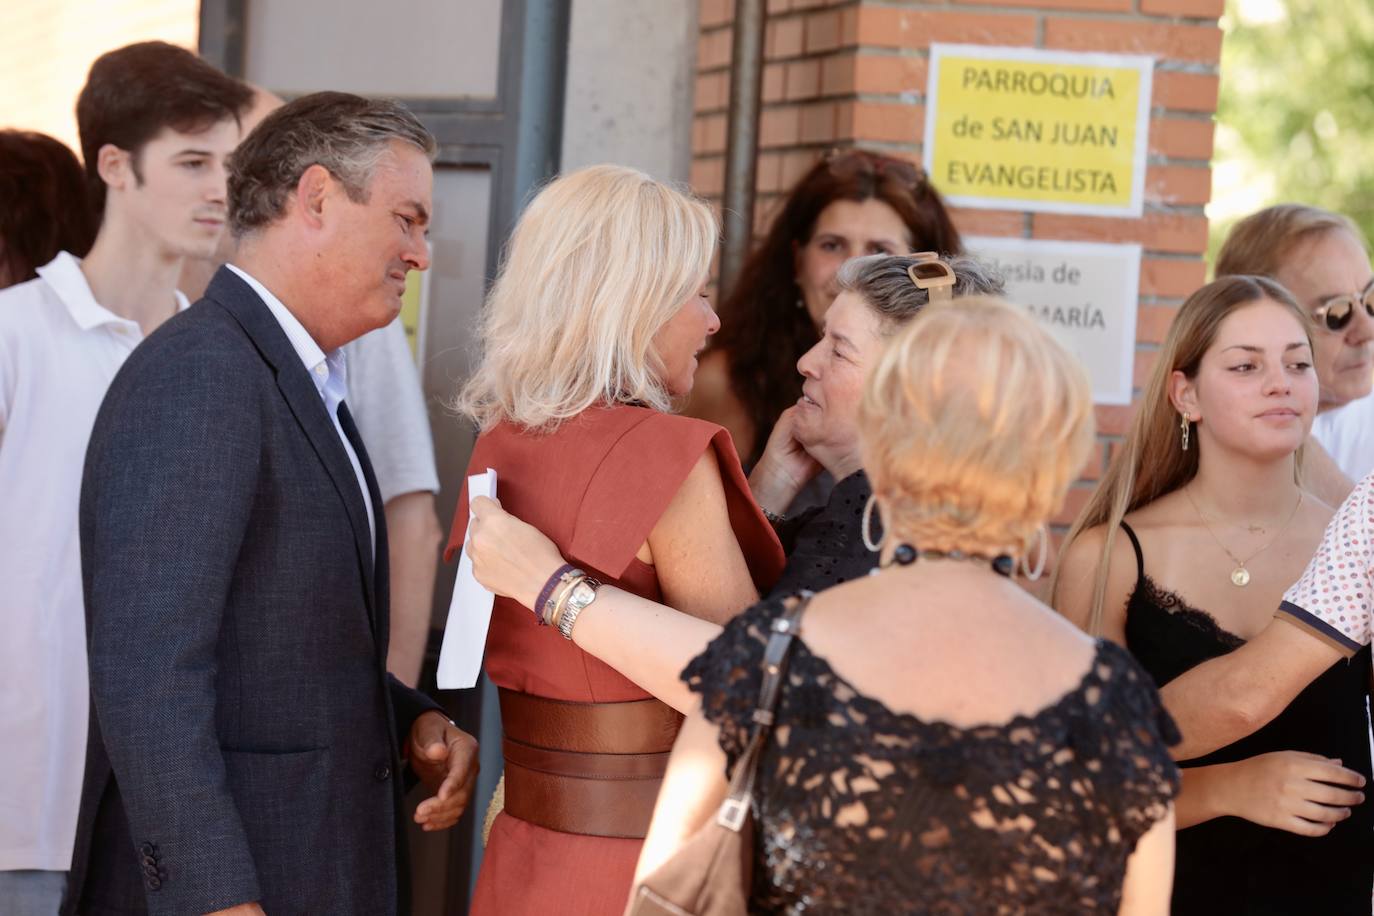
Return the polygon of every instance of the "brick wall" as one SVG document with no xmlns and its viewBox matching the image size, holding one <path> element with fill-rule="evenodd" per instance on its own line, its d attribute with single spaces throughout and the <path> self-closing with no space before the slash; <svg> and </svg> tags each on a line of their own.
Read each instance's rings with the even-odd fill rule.
<svg viewBox="0 0 1374 916">
<path fill-rule="evenodd" d="M 1207 222 L 1202 209 L 1210 198 L 1213 121 L 1217 98 L 1223 0 L 955 0 L 948 2 L 849 0 L 769 0 L 758 168 L 757 230 L 767 225 L 781 194 L 828 148 L 860 145 L 921 162 L 929 47 L 932 42 L 1017 46 L 1061 50 L 1143 54 L 1155 57 L 1143 215 L 1132 219 L 966 209 L 954 211 L 959 229 L 968 234 L 1105 242 L 1138 242 L 1143 246 L 1135 366 L 1137 388 L 1152 368 L 1157 349 L 1179 303 L 1204 282 Z M 692 184 L 699 193 L 718 200 L 723 184 L 733 0 L 700 0 L 700 29 L 694 107 Z M 1131 407 L 1098 407 L 1099 445 L 1056 522 L 1062 527 L 1078 512 L 1129 422 Z"/>
</svg>

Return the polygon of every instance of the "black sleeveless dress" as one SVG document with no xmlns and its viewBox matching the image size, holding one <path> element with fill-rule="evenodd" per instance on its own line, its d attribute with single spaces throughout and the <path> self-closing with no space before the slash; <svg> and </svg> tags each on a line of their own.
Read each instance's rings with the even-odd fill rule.
<svg viewBox="0 0 1374 916">
<path fill-rule="evenodd" d="M 1368 798 L 1324 837 L 1306 837 L 1228 816 L 1215 819 L 1178 831 L 1172 913 L 1223 916 L 1227 914 L 1366 914 L 1371 912 L 1371 891 L 1374 886 L 1374 799 Z M 1307 687 L 1277 718 L 1254 734 L 1205 756 L 1178 764 L 1183 768 L 1238 761 L 1274 751 L 1303 751 L 1341 760 L 1346 767 L 1372 777 L 1368 712 L 1370 651 L 1368 645 L 1350 660 L 1339 661 Z M 1197 665 L 1243 646 L 1245 640 L 1223 629 L 1211 615 L 1190 606 L 1176 594 L 1159 588 L 1144 572 L 1143 553 L 1135 533 L 1123 522 L 1136 554 L 1139 576 L 1127 604 L 1126 645 L 1160 687 Z"/>
</svg>

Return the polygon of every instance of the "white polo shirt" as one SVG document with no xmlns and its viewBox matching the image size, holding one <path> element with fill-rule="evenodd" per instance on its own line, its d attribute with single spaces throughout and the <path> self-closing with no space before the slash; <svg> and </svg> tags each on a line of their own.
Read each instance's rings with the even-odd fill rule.
<svg viewBox="0 0 1374 916">
<path fill-rule="evenodd" d="M 118 369 L 143 337 L 138 323 L 115 315 L 96 302 L 76 258 L 64 252 L 39 270 L 39 278 L 0 291 L 0 870 L 67 870 L 70 866 L 83 774 L 87 730 L 88 682 L 78 527 L 78 504 L 86 448 L 97 411 Z M 187 308 L 186 298 L 177 292 L 178 309 Z"/>
<path fill-rule="evenodd" d="M 1374 470 L 1374 393 L 1341 407 L 1318 414 L 1312 424 L 1312 434 L 1346 475 L 1353 480 L 1359 480 Z"/>
</svg>

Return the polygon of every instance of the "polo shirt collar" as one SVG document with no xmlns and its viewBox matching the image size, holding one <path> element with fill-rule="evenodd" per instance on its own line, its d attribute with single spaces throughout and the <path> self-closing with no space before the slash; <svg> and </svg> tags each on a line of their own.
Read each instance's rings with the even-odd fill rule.
<svg viewBox="0 0 1374 916">
<path fill-rule="evenodd" d="M 80 260 L 63 250 L 52 261 L 36 270 L 39 276 L 46 282 L 66 308 L 78 327 L 84 330 L 111 323 L 136 324 L 131 320 L 117 315 L 98 303 L 80 266 Z M 178 311 L 182 311 L 189 307 L 189 299 L 178 290 L 174 290 Z"/>
</svg>

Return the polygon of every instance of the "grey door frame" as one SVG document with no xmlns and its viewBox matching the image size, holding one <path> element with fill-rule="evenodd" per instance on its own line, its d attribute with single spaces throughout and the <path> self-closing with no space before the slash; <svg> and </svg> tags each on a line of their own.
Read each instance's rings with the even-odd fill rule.
<svg viewBox="0 0 1374 916">
<path fill-rule="evenodd" d="M 491 172 L 492 191 L 487 231 L 486 284 L 495 277 L 500 251 L 525 203 L 539 184 L 558 172 L 561 148 L 571 0 L 502 0 L 496 95 L 490 98 L 436 97 L 401 99 L 426 125 L 440 143 L 435 168 L 479 169 Z M 483 804 L 491 794 L 501 770 L 499 709 L 494 688 L 484 677 L 475 690 L 437 691 L 434 679 L 443 615 L 434 614 L 420 686 L 438 698 L 459 725 L 480 738 L 482 771 L 473 806 L 454 830 L 447 854 L 444 913 L 453 916 L 465 914 L 481 857 Z M 427 361 L 422 384 L 430 411 L 441 480 L 437 504 L 441 520 L 453 517 L 473 437 L 439 406 L 452 392 L 453 381 L 438 360 Z M 246 67 L 246 35 L 252 0 L 201 0 L 199 53 L 229 74 L 242 77 Z M 453 579 L 448 567 L 440 567 L 431 609 L 448 609 Z M 429 334 L 442 347 L 447 334 Z"/>
</svg>

